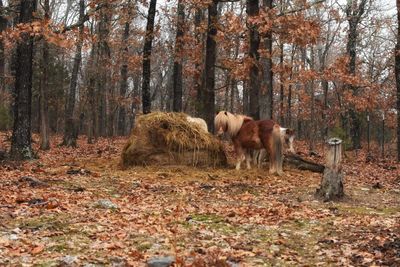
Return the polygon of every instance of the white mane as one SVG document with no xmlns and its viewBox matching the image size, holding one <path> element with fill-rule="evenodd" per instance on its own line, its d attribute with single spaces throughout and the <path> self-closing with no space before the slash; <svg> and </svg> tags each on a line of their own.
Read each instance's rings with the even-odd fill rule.
<svg viewBox="0 0 400 267">
<path fill-rule="evenodd" d="M 220 129 L 222 127 L 223 131 L 228 133 L 230 137 L 233 137 L 237 135 L 243 124 L 245 118 L 246 119 L 251 119 L 250 117 L 243 115 L 236 115 L 226 111 L 220 111 L 216 116 L 214 120 L 216 130 Z"/>
</svg>

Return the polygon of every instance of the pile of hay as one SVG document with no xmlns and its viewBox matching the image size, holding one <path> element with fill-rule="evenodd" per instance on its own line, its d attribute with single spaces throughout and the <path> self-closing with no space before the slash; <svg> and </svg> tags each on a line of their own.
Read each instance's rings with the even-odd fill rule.
<svg viewBox="0 0 400 267">
<path fill-rule="evenodd" d="M 127 167 L 135 165 L 176 165 L 207 166 L 227 166 L 227 159 L 220 141 L 197 125 L 187 121 L 187 115 L 183 113 L 171 113 L 155 112 L 145 115 L 139 116 L 129 139 L 122 152 L 122 159 L 121 163 L 122 167 Z"/>
</svg>

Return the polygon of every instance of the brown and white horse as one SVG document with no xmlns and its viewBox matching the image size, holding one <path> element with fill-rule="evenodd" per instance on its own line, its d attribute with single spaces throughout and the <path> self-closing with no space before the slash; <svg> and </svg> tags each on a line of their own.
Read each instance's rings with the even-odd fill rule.
<svg viewBox="0 0 400 267">
<path fill-rule="evenodd" d="M 282 145 L 282 141 L 279 124 L 272 120 L 254 120 L 250 117 L 243 115 L 236 115 L 226 111 L 220 111 L 215 117 L 214 121 L 217 134 L 220 135 L 225 132 L 229 134 L 233 142 L 234 147 L 237 159 L 236 169 L 239 170 L 242 161 L 246 159 L 247 168 L 250 169 L 250 165 L 251 157 L 250 152 L 253 150 L 258 150 L 264 148 L 268 152 L 270 160 L 270 173 L 283 174 L 282 166 L 283 158 Z"/>
<path fill-rule="evenodd" d="M 285 149 L 288 153 L 295 154 L 294 146 L 294 142 L 295 134 L 294 130 L 289 128 L 285 128 L 281 127 L 280 132 L 283 144 Z M 264 149 L 259 149 L 261 150 L 256 150 L 252 151 L 253 164 L 257 165 L 258 168 L 260 168 L 262 164 L 262 162 L 266 156 L 268 152 Z"/>
</svg>

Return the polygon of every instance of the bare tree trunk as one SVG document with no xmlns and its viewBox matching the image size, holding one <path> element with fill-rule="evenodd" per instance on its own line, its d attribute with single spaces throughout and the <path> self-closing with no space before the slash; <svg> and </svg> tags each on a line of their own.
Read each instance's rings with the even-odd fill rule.
<svg viewBox="0 0 400 267">
<path fill-rule="evenodd" d="M 210 133 L 214 131 L 215 98 L 215 66 L 217 54 L 217 45 L 215 39 L 217 32 L 218 12 L 218 6 L 219 0 L 212 0 L 208 7 L 208 20 L 207 37 L 206 46 L 205 65 L 204 69 L 205 77 L 205 86 L 202 95 L 203 118 L 206 120 Z"/>
<path fill-rule="evenodd" d="M 239 94 L 236 94 L 237 88 L 237 80 L 231 74 L 231 111 L 232 113 L 236 113 L 235 103 L 236 101 L 236 97 L 239 97 Z M 234 56 L 235 60 L 238 58 L 239 54 L 240 43 L 240 39 L 238 35 L 235 39 L 235 43 Z M 231 10 L 233 13 L 233 4 L 232 2 Z M 239 104 L 239 101 L 238 102 Z"/>
<path fill-rule="evenodd" d="M 273 67 L 272 58 L 272 32 L 270 31 L 265 34 L 263 45 L 263 47 L 266 51 L 267 57 L 262 59 L 263 71 L 263 76 L 261 80 L 262 82 L 261 88 L 263 88 L 262 93 L 260 96 L 260 117 L 263 119 L 273 119 L 273 78 L 272 65 Z M 263 6 L 269 10 L 273 8 L 273 0 L 263 0 Z"/>
<path fill-rule="evenodd" d="M 230 102 L 229 93 L 231 88 L 230 83 L 231 85 L 231 80 L 232 80 L 230 76 L 229 71 L 226 75 L 226 85 L 224 95 L 224 110 L 228 111 L 229 109 L 230 111 Z"/>
<path fill-rule="evenodd" d="M 50 140 L 49 133 L 50 135 L 49 122 L 48 99 L 47 94 L 49 91 L 48 81 L 49 79 L 48 74 L 49 52 L 49 46 L 46 40 L 43 41 L 42 62 L 42 75 L 40 83 L 40 97 L 39 101 L 40 117 L 40 150 L 46 150 L 50 149 Z"/>
<path fill-rule="evenodd" d="M 325 43 L 324 46 L 319 48 L 318 51 L 320 66 L 319 72 L 323 74 L 326 67 L 327 56 L 332 45 L 339 30 L 340 24 L 337 26 L 336 30 L 332 31 L 331 27 L 331 23 L 328 23 L 327 27 L 328 27 L 325 39 Z M 329 128 L 329 122 L 328 99 L 329 81 L 323 77 L 321 83 L 324 98 L 322 116 L 323 125 L 322 135 L 325 140 L 328 136 Z"/>
<path fill-rule="evenodd" d="M 79 70 L 82 58 L 81 51 L 82 53 L 83 35 L 84 25 L 82 24 L 79 28 L 79 33 L 75 54 L 72 72 L 70 81 L 69 92 L 66 109 L 65 117 L 65 121 L 64 136 L 62 145 L 76 147 L 77 143 L 78 131 L 75 119 L 74 118 L 74 110 L 75 106 L 76 90 Z M 82 21 L 84 17 L 85 5 L 85 0 L 79 0 L 79 21 Z"/>
<path fill-rule="evenodd" d="M 256 25 L 249 23 L 249 56 L 251 60 L 251 64 L 249 76 L 249 106 L 250 116 L 258 120 L 260 117 L 259 88 L 260 88 L 259 71 L 258 65 L 260 56 L 258 50 L 259 50 L 260 40 L 259 33 Z M 259 12 L 259 0 L 246 0 L 246 11 L 249 19 L 253 19 L 254 16 L 258 16 Z"/>
<path fill-rule="evenodd" d="M 236 113 L 236 109 L 235 105 L 236 99 L 236 91 L 237 83 L 235 79 L 231 77 L 230 84 L 230 94 L 231 92 L 230 99 L 230 112 L 232 113 Z"/>
<path fill-rule="evenodd" d="M 280 122 L 283 126 L 285 124 L 284 115 L 284 80 L 283 73 L 284 55 L 284 45 L 282 42 L 280 45 L 280 63 L 281 67 L 280 84 L 280 103 L 279 114 Z"/>
<path fill-rule="evenodd" d="M 151 0 L 148 12 L 146 31 L 145 42 L 144 40 L 143 59 L 143 73 L 142 88 L 142 92 L 143 114 L 147 114 L 151 112 L 151 98 L 150 87 L 151 67 L 151 63 L 152 43 L 154 36 L 154 24 L 156 9 L 156 4 L 157 0 Z"/>
<path fill-rule="evenodd" d="M 108 117 L 107 111 L 109 111 L 109 100 L 108 98 L 110 94 L 112 87 L 110 83 L 110 79 L 111 73 L 109 69 L 111 53 L 108 41 L 110 33 L 111 20 L 112 16 L 112 4 L 105 1 L 100 11 L 100 20 L 98 24 L 98 42 L 96 62 L 97 74 L 96 81 L 98 116 L 98 123 L 96 131 L 100 136 L 108 136 L 107 130 L 109 129 L 109 122 Z"/>
<path fill-rule="evenodd" d="M 400 161 L 400 0 L 396 0 L 397 10 L 398 27 L 397 32 L 397 41 L 395 49 L 395 74 L 396 78 L 397 96 L 397 127 L 397 161 Z"/>
<path fill-rule="evenodd" d="M 6 86 L 7 86 L 5 81 L 6 73 L 6 55 L 4 50 L 5 48 L 5 44 L 3 40 L 1 38 L 0 43 L 0 95 L 2 91 L 3 92 L 10 91 Z M 1 12 L 0 17 L 0 34 L 4 34 L 3 33 L 7 28 L 8 24 L 7 26 L 8 20 L 6 14 L 3 13 L 5 12 Z M 12 104 L 1 101 L 0 102 L 0 108 L 7 108 L 7 111 L 11 117 Z M 10 121 L 6 121 L 8 122 L 2 123 L 5 127 L 1 130 L 9 130 L 10 126 Z M 0 9 L 3 10 L 4 6 L 2 0 L 0 0 Z M 0 156 L 1 160 L 5 157 L 5 153 L 3 158 Z M 0 149 L 1 152 L 5 152 L 3 151 Z"/>
<path fill-rule="evenodd" d="M 315 95 L 314 80 L 309 81 L 311 103 L 310 110 L 310 129 L 309 147 L 310 151 L 314 150 L 316 136 L 315 117 Z M 314 57 L 314 51 L 313 46 L 311 46 L 310 53 L 310 69 L 314 71 L 314 66 L 315 62 Z"/>
<path fill-rule="evenodd" d="M 14 97 L 14 123 L 10 155 L 11 159 L 19 160 L 32 159 L 34 155 L 31 145 L 31 110 L 32 88 L 32 70 L 33 48 L 33 39 L 28 31 L 28 33 L 21 33 L 21 39 L 17 42 L 16 61 L 16 71 Z M 29 0 L 20 0 L 20 10 L 19 23 L 31 23 L 33 20 L 33 14 L 36 10 L 37 2 Z"/>
<path fill-rule="evenodd" d="M 250 110 L 249 103 L 249 93 L 248 82 L 243 82 L 243 113 L 245 114 L 249 114 Z"/>
<path fill-rule="evenodd" d="M 96 131 L 98 123 L 97 120 L 97 116 L 96 107 L 97 99 L 95 87 L 95 75 L 94 73 L 95 65 L 96 45 L 93 45 L 91 51 L 88 64 L 88 85 L 87 83 L 88 89 L 89 114 L 88 129 L 88 133 L 87 140 L 89 144 L 92 144 L 98 137 L 97 131 Z"/>
<path fill-rule="evenodd" d="M 40 103 L 39 107 L 40 111 L 40 150 L 46 150 L 50 149 L 49 133 L 48 100 L 48 96 L 49 88 L 48 83 L 49 77 L 48 78 L 49 55 L 49 45 L 46 40 L 43 40 L 42 57 L 42 72 L 40 86 Z M 47 20 L 49 19 L 48 12 L 48 0 L 45 0 L 45 7 L 46 11 L 45 19 Z"/>
<path fill-rule="evenodd" d="M 111 73 L 108 73 L 107 78 L 108 84 L 109 82 L 108 88 L 107 86 L 108 90 L 106 101 L 106 105 L 107 123 L 106 122 L 107 128 L 107 136 L 110 137 L 114 136 L 116 131 L 116 118 L 118 113 L 117 112 L 118 110 L 116 106 L 115 95 L 116 94 L 115 89 L 115 84 L 111 79 Z"/>
<path fill-rule="evenodd" d="M 120 90 L 119 94 L 122 101 L 126 97 L 126 93 L 128 88 L 128 67 L 127 63 L 128 49 L 128 42 L 130 31 L 130 26 L 131 12 L 128 11 L 128 19 L 125 23 L 124 34 L 123 32 L 122 43 L 124 44 L 123 53 L 123 63 L 121 67 L 120 73 L 121 77 L 120 86 Z M 123 102 L 119 107 L 118 122 L 118 134 L 122 136 L 126 135 L 126 108 Z M 130 1 L 128 3 L 128 8 L 130 11 L 130 5 L 129 7 Z"/>
<path fill-rule="evenodd" d="M 138 108 L 137 104 L 137 100 L 140 94 L 139 91 L 140 81 L 140 77 L 137 75 L 135 75 L 133 81 L 133 99 L 131 109 L 131 118 L 129 127 L 129 131 L 131 131 L 135 125 L 136 111 L 137 113 Z"/>
<path fill-rule="evenodd" d="M 299 104 L 297 104 L 296 116 L 297 120 L 296 119 L 297 129 L 297 135 L 298 139 L 301 139 L 303 136 L 303 130 L 302 132 L 303 126 L 303 121 L 301 120 L 302 114 L 302 106 Z M 297 82 L 295 86 L 296 98 L 299 102 L 301 98 L 301 91 L 300 93 L 301 85 L 298 83 Z M 300 72 L 299 71 L 299 67 L 297 65 L 296 69 L 296 73 Z"/>
<path fill-rule="evenodd" d="M 4 45 L 3 40 L 0 40 L 0 91 L 6 89 L 5 86 L 6 86 L 5 81 L 5 62 Z M 2 33 L 7 27 L 7 19 L 4 15 L 0 15 L 0 33 Z M 2 8 L 4 7 L 3 2 L 4 1 L 0 0 L 0 8 Z"/>
<path fill-rule="evenodd" d="M 181 0 L 178 0 L 177 17 L 177 30 L 175 42 L 174 68 L 173 77 L 173 111 L 178 112 L 182 111 L 182 99 L 183 95 L 182 82 L 182 61 L 183 43 L 184 29 L 185 15 L 184 11 L 185 7 Z"/>
<path fill-rule="evenodd" d="M 293 127 L 292 124 L 292 85 L 293 69 L 293 65 L 295 53 L 296 50 L 294 46 L 292 48 L 291 58 L 291 62 L 290 64 L 291 68 L 289 77 L 290 83 L 290 84 L 288 88 L 288 98 L 287 116 L 287 121 L 288 127 Z"/>
<path fill-rule="evenodd" d="M 204 58 L 202 55 L 201 58 L 202 59 L 195 62 L 195 67 L 196 73 L 194 76 L 194 85 L 196 93 L 196 114 L 201 117 L 203 113 L 202 100 L 202 92 L 204 88 L 204 77 L 203 62 Z M 196 43 L 199 47 L 198 53 L 204 54 L 204 45 L 205 35 L 201 33 L 201 24 L 204 19 L 204 12 L 200 7 L 196 8 L 194 20 L 195 27 Z"/>
<path fill-rule="evenodd" d="M 348 70 L 350 74 L 355 75 L 356 73 L 356 50 L 358 33 L 357 26 L 359 25 L 361 18 L 365 11 L 367 0 L 361 0 L 357 6 L 358 1 L 352 0 L 347 1 L 346 13 L 349 24 L 348 40 L 346 50 L 348 56 L 350 60 Z M 361 123 L 357 113 L 354 106 L 351 106 L 349 109 L 348 115 L 351 121 L 350 133 L 352 141 L 353 149 L 357 149 L 361 148 Z M 357 95 L 358 88 L 352 85 L 347 85 L 348 90 L 351 90 L 354 95 Z"/>
<path fill-rule="evenodd" d="M 327 80 L 323 79 L 321 82 L 323 91 L 323 107 L 322 118 L 324 125 L 323 133 L 323 137 L 326 138 L 328 135 L 329 128 L 328 115 L 328 94 L 329 84 Z"/>
</svg>

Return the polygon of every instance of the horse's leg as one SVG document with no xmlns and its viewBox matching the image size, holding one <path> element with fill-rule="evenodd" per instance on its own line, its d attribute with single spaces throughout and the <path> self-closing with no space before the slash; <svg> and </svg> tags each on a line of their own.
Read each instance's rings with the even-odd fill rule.
<svg viewBox="0 0 400 267">
<path fill-rule="evenodd" d="M 290 136 L 292 137 L 289 137 L 289 149 L 290 153 L 296 154 L 295 153 L 295 151 L 293 146 L 294 136 Z"/>
<path fill-rule="evenodd" d="M 276 167 L 275 152 L 272 148 L 272 143 L 270 142 L 268 142 L 267 145 L 268 146 L 267 151 L 269 151 L 269 161 L 270 165 L 269 172 L 271 174 L 275 174 L 273 173 L 277 172 Z"/>
<path fill-rule="evenodd" d="M 251 155 L 251 151 L 250 153 L 251 150 L 247 150 L 245 154 L 246 163 L 247 169 L 251 169 L 251 165 L 250 163 L 252 159 Z"/>
<path fill-rule="evenodd" d="M 245 156 L 242 150 L 240 153 L 237 153 L 237 157 L 236 170 L 240 170 L 241 162 L 245 160 Z"/>
<path fill-rule="evenodd" d="M 240 143 L 236 142 L 234 142 L 234 147 L 237 160 L 236 166 L 236 170 L 240 170 L 241 163 L 245 158 L 245 154 L 242 147 L 241 147 Z"/>
<path fill-rule="evenodd" d="M 253 158 L 252 156 L 252 158 L 254 165 L 257 165 L 258 167 L 258 161 L 260 150 L 253 150 L 252 153 Z"/>
<path fill-rule="evenodd" d="M 275 152 L 272 148 L 272 136 L 268 135 L 261 139 L 262 143 L 263 146 L 266 151 L 267 154 L 268 152 L 269 158 L 269 173 L 272 174 L 276 172 L 275 156 Z"/>
<path fill-rule="evenodd" d="M 273 169 L 278 175 L 282 175 L 283 173 L 282 165 L 283 163 L 283 142 L 281 133 L 280 135 L 279 127 L 278 125 L 274 125 L 272 133 L 270 140 L 271 147 L 271 151 L 273 151 L 273 161 L 274 165 Z"/>
<path fill-rule="evenodd" d="M 266 150 L 262 148 L 262 149 L 259 150 L 258 164 L 258 168 L 261 168 L 262 167 L 262 163 L 266 155 Z"/>
</svg>

